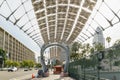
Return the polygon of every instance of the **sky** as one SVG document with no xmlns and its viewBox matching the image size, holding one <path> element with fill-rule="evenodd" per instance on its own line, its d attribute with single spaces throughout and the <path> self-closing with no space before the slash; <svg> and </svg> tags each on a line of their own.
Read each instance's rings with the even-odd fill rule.
<svg viewBox="0 0 120 80">
<path fill-rule="evenodd" d="M 12 22 L 7 21 L 2 17 L 0 15 L 0 27 L 2 27 L 4 29 L 17 39 L 29 48 L 34 52 L 35 52 L 36 56 L 36 59 L 40 54 L 40 49 L 38 45 L 22 31 L 16 26 L 11 23 Z M 111 37 L 111 41 L 110 46 L 112 46 L 116 40 L 120 39 L 120 23 L 119 23 L 115 25 L 114 26 L 107 29 L 103 32 L 105 40 L 107 38 L 105 37 L 109 37 L 107 36 Z M 120 0 L 105 0 L 112 9 L 114 9 L 115 13 L 116 12 L 120 9 L 120 4 L 119 6 Z M 104 4 L 103 6 L 100 10 L 106 17 L 111 18 L 113 17 L 113 15 L 110 11 L 109 13 L 109 10 L 104 7 Z M 99 14 L 98 13 L 96 17 L 95 17 L 98 22 L 105 27 L 109 24 L 107 23 L 106 23 L 104 19 L 103 20 Z M 11 12 L 8 10 L 7 9 L 5 5 L 4 6 L 3 5 L 1 9 L 0 7 L 0 13 L 2 13 L 7 16 L 9 16 L 7 15 Z M 18 17 L 16 16 L 20 16 L 25 12 L 19 11 L 17 12 L 19 13 L 15 13 L 18 14 L 14 16 Z M 91 45 L 93 37 L 92 37 L 86 41 L 86 43 L 90 43 Z M 23 20 L 18 24 L 21 25 L 21 23 L 25 23 L 27 21 L 26 18 L 23 18 L 26 20 Z M 29 4 L 31 2 L 26 3 L 27 6 L 24 7 L 26 7 L 28 6 L 30 7 L 27 9 L 33 8 L 30 6 L 29 6 Z M 7 0 L 8 2 L 11 1 L 10 3 L 12 7 L 12 1 L 15 2 L 14 0 Z M 97 26 L 93 28 L 95 28 L 99 25 L 97 25 L 93 23 L 92 25 L 95 26 Z M 85 29 L 89 26 L 85 25 L 87 26 L 84 27 L 83 32 L 84 30 Z M 105 42 L 106 47 L 108 46 L 107 42 Z M 11 17 L 11 20 L 14 21 L 13 17 Z M 14 7 L 18 5 L 15 5 L 15 6 L 11 8 L 14 10 Z M 32 15 L 34 16 L 29 16 L 32 18 L 36 15 Z M 34 20 L 32 23 L 36 24 L 36 23 Z M 89 17 L 92 17 L 94 13 L 94 11 L 91 16 Z M 88 23 L 91 21 L 89 20 L 86 22 Z M 115 22 L 117 19 L 112 20 Z M 28 15 L 30 15 L 34 12 L 32 12 Z M 4 0 L 1 0 L 0 3 L 1 5 L 1 2 Z M 117 14 L 120 16 L 120 13 Z M 26 27 L 31 25 L 29 24 Z M 24 0 L 22 0 L 22 1 L 26 1 Z M 20 4 L 19 2 L 18 6 Z M 102 0 L 97 0 L 100 1 Z M 19 1 L 21 1 L 19 0 L 17 0 Z M 20 10 L 22 10 L 21 8 Z M 28 16 L 24 16 L 26 17 Z M 99 2 L 98 3 L 99 5 Z M 92 30 L 91 31 L 92 33 Z"/>
</svg>

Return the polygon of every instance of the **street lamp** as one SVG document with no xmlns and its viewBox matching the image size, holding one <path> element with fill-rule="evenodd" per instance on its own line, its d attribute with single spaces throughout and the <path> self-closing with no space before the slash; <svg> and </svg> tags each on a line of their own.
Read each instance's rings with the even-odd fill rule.
<svg viewBox="0 0 120 80">
<path fill-rule="evenodd" d="M 98 63 L 98 68 L 97 66 L 98 72 L 98 80 L 100 80 L 100 70 L 101 68 L 100 63 L 104 57 L 104 51 L 100 51 L 97 53 Z"/>
</svg>

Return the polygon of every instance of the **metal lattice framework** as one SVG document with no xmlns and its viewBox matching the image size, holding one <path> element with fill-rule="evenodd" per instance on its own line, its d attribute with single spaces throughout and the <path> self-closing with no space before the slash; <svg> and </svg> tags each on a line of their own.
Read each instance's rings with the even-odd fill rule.
<svg viewBox="0 0 120 80">
<path fill-rule="evenodd" d="M 95 34 L 93 33 L 97 33 L 96 28 L 96 27 L 100 27 L 103 31 L 108 28 L 111 27 L 115 26 L 116 24 L 120 22 L 120 9 L 119 0 L 31 0 L 16 0 L 18 1 L 10 0 L 0 0 L 0 18 L 4 19 L 12 23 L 13 23 L 14 26 L 16 26 L 22 30 L 39 45 L 43 44 L 43 43 L 62 42 L 69 44 L 74 41 L 84 42 L 85 41 L 90 38 Z M 116 3 L 116 5 L 112 5 L 112 3 Z"/>
<path fill-rule="evenodd" d="M 20 29 L 25 33 L 40 46 L 40 44 L 43 44 L 44 42 L 41 36 L 39 29 L 38 24 L 36 20 L 36 16 L 35 16 L 32 4 L 30 0 L 16 0 L 18 1 L 10 0 L 1 0 L 0 3 L 0 16 L 4 17 L 1 19 L 5 18 L 5 20 L 10 22 L 13 23 L 13 26 L 10 27 L 16 26 Z"/>
<path fill-rule="evenodd" d="M 90 15 L 96 3 L 96 0 L 32 0 L 32 3 L 34 7 L 34 9 L 37 19 L 41 33 L 46 44 L 47 43 L 60 42 L 64 42 L 69 44 L 70 43 L 76 38 L 84 26 Z"/>
<path fill-rule="evenodd" d="M 98 2 L 98 3 L 96 7 L 95 7 L 93 12 L 89 19 L 84 28 L 79 35 L 76 40 L 77 41 L 83 42 L 89 39 L 93 36 L 98 33 L 96 30 L 97 26 L 98 27 L 102 28 L 100 29 L 104 31 L 107 29 L 111 27 L 115 27 L 117 23 L 118 25 L 120 22 L 120 8 L 118 2 L 119 4 L 119 0 L 114 1 L 110 0 L 112 1 L 106 0 L 101 0 L 99 1 Z M 114 4 L 116 5 L 113 5 Z"/>
</svg>

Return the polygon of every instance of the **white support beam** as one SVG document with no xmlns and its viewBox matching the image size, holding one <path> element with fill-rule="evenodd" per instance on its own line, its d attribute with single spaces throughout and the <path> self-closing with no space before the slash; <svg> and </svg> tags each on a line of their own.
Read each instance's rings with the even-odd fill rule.
<svg viewBox="0 0 120 80">
<path fill-rule="evenodd" d="M 57 27 L 58 23 L 57 25 L 58 19 L 58 0 L 56 0 L 56 17 L 55 21 L 56 19 L 55 24 L 55 34 L 54 38 L 56 39 L 57 33 Z"/>
<path fill-rule="evenodd" d="M 47 11 L 46 4 L 46 0 L 43 0 L 44 2 L 43 1 L 45 10 L 45 16 L 47 29 L 48 40 L 50 40 L 49 27 L 47 15 Z"/>
<path fill-rule="evenodd" d="M 65 19 L 64 25 L 61 37 L 62 40 L 63 38 L 63 36 L 65 31 L 67 20 L 69 8 L 70 4 L 70 0 L 68 0 L 68 4 L 67 11 Z"/>
<path fill-rule="evenodd" d="M 76 17 L 73 25 L 70 33 L 66 40 L 67 42 L 68 40 L 72 34 L 76 25 L 79 18 L 80 13 L 82 9 L 83 3 L 84 5 L 85 0 L 82 0 L 80 6 Z"/>
</svg>

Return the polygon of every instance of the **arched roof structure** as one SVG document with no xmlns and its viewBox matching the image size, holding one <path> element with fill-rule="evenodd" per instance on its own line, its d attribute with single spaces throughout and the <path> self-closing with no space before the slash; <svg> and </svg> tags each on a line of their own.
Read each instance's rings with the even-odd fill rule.
<svg viewBox="0 0 120 80">
<path fill-rule="evenodd" d="M 43 40 L 46 42 L 44 43 L 61 42 L 71 43 L 78 35 L 84 26 L 90 15 L 96 3 L 96 0 L 32 0 L 33 8 L 34 6 L 35 15 L 36 15 L 40 30 L 43 37 Z"/>
<path fill-rule="evenodd" d="M 62 42 L 69 44 L 73 42 L 74 41 L 84 42 L 96 33 L 97 33 L 95 29 L 95 28 L 99 26 L 103 31 L 108 28 L 111 27 L 113 27 L 120 22 L 120 9 L 119 0 L 0 0 L 0 19 L 1 17 L 8 21 L 12 23 L 20 29 L 36 42 L 39 45 L 46 43 L 59 42 L 61 43 Z M 117 5 L 112 5 L 115 3 Z"/>
</svg>

